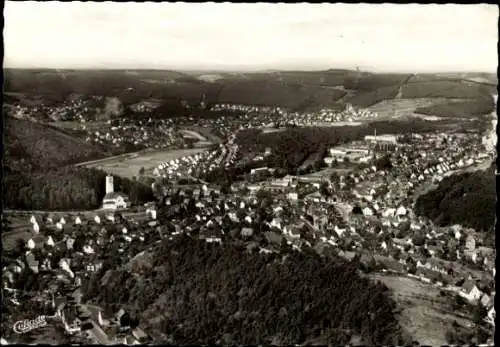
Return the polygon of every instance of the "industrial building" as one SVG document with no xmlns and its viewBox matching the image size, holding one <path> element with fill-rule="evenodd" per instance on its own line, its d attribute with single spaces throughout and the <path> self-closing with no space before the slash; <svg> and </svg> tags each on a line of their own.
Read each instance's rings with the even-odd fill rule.
<svg viewBox="0 0 500 347">
<path fill-rule="evenodd" d="M 365 136 L 364 141 L 370 143 L 374 149 L 389 150 L 394 149 L 397 145 L 397 137 L 398 136 L 389 134 L 383 135 L 377 135 L 376 133 L 373 135 L 369 135 Z"/>
</svg>

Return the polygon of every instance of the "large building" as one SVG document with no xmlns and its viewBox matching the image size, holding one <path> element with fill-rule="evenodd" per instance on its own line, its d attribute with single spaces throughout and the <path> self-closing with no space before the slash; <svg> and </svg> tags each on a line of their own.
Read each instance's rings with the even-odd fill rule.
<svg viewBox="0 0 500 347">
<path fill-rule="evenodd" d="M 369 135 L 365 136 L 365 142 L 378 143 L 383 143 L 396 145 L 397 143 L 397 139 L 396 135 Z"/>
<path fill-rule="evenodd" d="M 368 135 L 364 137 L 365 142 L 371 143 L 372 146 L 377 149 L 388 150 L 394 149 L 397 145 L 397 136 L 395 135 L 376 135 L 376 133 L 373 135 Z"/>
<path fill-rule="evenodd" d="M 103 200 L 103 209 L 112 209 L 110 210 L 125 209 L 130 206 L 130 202 L 128 196 L 122 193 L 114 192 L 114 183 L 113 176 L 109 175 L 106 178 L 106 194 Z"/>
</svg>

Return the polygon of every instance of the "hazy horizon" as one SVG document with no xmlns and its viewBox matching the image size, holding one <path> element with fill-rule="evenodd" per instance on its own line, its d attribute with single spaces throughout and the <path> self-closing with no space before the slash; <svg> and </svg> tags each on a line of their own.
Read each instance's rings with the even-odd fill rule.
<svg viewBox="0 0 500 347">
<path fill-rule="evenodd" d="M 97 3 L 19 2 L 5 1 L 4 64 L 5 68 L 95 70 L 117 70 L 128 69 L 224 72 L 260 72 L 268 70 L 289 71 L 320 71 L 334 69 L 360 70 L 370 72 L 413 73 L 496 73 L 498 63 L 497 52 L 498 7 L 493 5 L 430 5 L 310 4 L 152 3 Z"/>
<path fill-rule="evenodd" d="M 252 73 L 291 72 L 319 72 L 331 70 L 343 70 L 356 71 L 356 69 L 342 68 L 336 68 L 338 67 L 315 69 L 316 68 L 304 69 L 285 69 L 273 68 L 235 69 L 215 69 L 211 68 L 201 69 L 200 68 L 184 69 L 169 68 L 127 67 L 114 68 L 98 67 L 65 68 L 45 67 L 39 67 L 35 66 L 31 67 L 4 67 L 4 70 L 49 70 L 72 71 L 157 71 L 171 71 L 189 74 L 190 73 L 195 74 L 204 73 L 202 74 L 219 73 L 223 74 Z M 434 71 L 426 71 L 418 72 L 418 74 L 490 74 L 497 75 L 496 71 L 481 71 L 477 70 L 449 71 L 444 70 Z M 381 71 L 367 70 L 360 69 L 361 72 L 367 73 L 408 74 L 413 72 L 400 70 L 396 71 L 386 70 Z"/>
</svg>

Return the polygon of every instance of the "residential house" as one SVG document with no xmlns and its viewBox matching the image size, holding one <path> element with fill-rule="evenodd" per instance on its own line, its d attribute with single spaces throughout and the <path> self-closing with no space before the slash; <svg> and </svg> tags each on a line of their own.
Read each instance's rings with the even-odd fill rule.
<svg viewBox="0 0 500 347">
<path fill-rule="evenodd" d="M 264 235 L 269 244 L 273 244 L 277 246 L 281 246 L 283 238 L 280 234 L 273 232 L 265 232 Z"/>
<path fill-rule="evenodd" d="M 490 296 L 485 293 L 482 297 L 481 296 L 480 302 L 484 307 L 489 308 L 492 301 Z M 494 306 L 494 301 L 493 304 Z"/>
<path fill-rule="evenodd" d="M 380 262 L 388 271 L 399 273 L 404 273 L 406 270 L 406 266 L 401 263 L 393 259 L 385 257 L 382 258 Z"/>
<path fill-rule="evenodd" d="M 495 322 L 496 316 L 495 307 L 493 306 L 488 310 L 487 314 L 487 318 L 486 321 L 490 324 L 494 326 L 495 326 Z"/>
<path fill-rule="evenodd" d="M 480 299 L 482 295 L 481 291 L 478 288 L 474 281 L 470 279 L 467 279 L 461 287 L 459 294 L 466 299 L 471 302 L 474 302 Z"/>
<path fill-rule="evenodd" d="M 470 236 L 467 236 L 465 246 L 467 249 L 467 250 L 471 251 L 475 250 L 475 248 L 476 244 L 475 239 L 472 235 L 468 235 Z"/>
<path fill-rule="evenodd" d="M 132 331 L 132 335 L 136 338 L 139 343 L 146 343 L 149 339 L 148 335 L 139 327 L 137 327 Z"/>
<path fill-rule="evenodd" d="M 437 259 L 433 258 L 428 258 L 425 264 L 424 265 L 425 268 L 444 274 L 447 274 L 447 270 L 441 265 Z"/>
<path fill-rule="evenodd" d="M 34 255 L 30 252 L 27 254 L 26 255 L 26 263 L 31 270 L 36 273 L 40 272 L 39 271 L 39 261 L 36 260 Z"/>
<path fill-rule="evenodd" d="M 129 314 L 122 308 L 117 312 L 117 313 L 115 316 L 115 321 L 122 327 L 129 327 L 130 325 L 130 320 L 131 318 Z"/>
<path fill-rule="evenodd" d="M 130 202 L 128 196 L 122 193 L 115 192 L 111 192 L 111 193 L 106 194 L 104 198 L 103 199 L 103 209 L 110 209 L 114 210 L 121 209 L 125 209 L 129 207 L 130 206 Z"/>
<path fill-rule="evenodd" d="M 243 228 L 242 228 L 241 232 L 241 236 L 247 238 L 252 236 L 253 234 L 253 229 L 251 228 L 245 227 Z"/>
</svg>

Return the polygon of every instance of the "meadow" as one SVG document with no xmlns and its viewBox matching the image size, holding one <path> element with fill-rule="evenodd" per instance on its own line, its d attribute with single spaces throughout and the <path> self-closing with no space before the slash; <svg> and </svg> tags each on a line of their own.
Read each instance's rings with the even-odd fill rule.
<svg viewBox="0 0 500 347">
<path fill-rule="evenodd" d="M 394 299 L 401 310 L 399 313 L 400 317 L 399 321 L 403 329 L 416 339 L 422 345 L 447 345 L 446 332 L 452 329 L 452 322 L 455 321 L 461 326 L 466 327 L 472 323 L 470 320 L 455 314 L 451 306 L 452 300 L 447 296 L 440 295 L 440 289 L 430 284 L 423 283 L 416 279 L 406 277 L 391 275 L 373 274 L 371 277 L 382 282 L 392 291 Z"/>
</svg>

